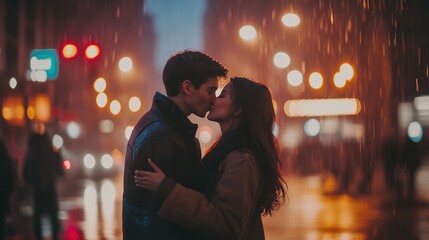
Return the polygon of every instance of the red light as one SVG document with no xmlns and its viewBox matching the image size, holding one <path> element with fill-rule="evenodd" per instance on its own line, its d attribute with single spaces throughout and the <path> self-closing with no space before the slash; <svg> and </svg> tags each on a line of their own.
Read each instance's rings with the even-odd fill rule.
<svg viewBox="0 0 429 240">
<path fill-rule="evenodd" d="M 62 52 L 63 57 L 69 59 L 75 57 L 77 54 L 77 49 L 76 45 L 72 44 L 67 44 L 63 47 Z"/>
<path fill-rule="evenodd" d="M 71 162 L 69 160 L 65 160 L 64 159 L 63 164 L 64 169 L 69 170 L 71 167 Z"/>
<path fill-rule="evenodd" d="M 93 59 L 99 56 L 100 52 L 100 47 L 98 45 L 92 44 L 88 46 L 87 47 L 85 51 L 85 54 L 86 58 L 91 59 Z"/>
</svg>

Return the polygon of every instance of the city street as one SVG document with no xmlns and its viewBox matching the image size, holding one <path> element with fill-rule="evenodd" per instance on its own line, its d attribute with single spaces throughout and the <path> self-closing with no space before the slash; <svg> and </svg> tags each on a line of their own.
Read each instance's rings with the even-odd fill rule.
<svg viewBox="0 0 429 240">
<path fill-rule="evenodd" d="M 288 203 L 284 205 L 272 217 L 263 217 L 267 240 L 286 239 L 313 240 L 322 239 L 339 239 L 343 240 L 362 239 L 374 240 L 385 239 L 423 240 L 429 238 L 429 175 L 429 165 L 426 161 L 418 173 L 417 178 L 418 201 L 402 202 L 396 201 L 393 195 L 386 192 L 382 185 L 382 172 L 376 172 L 373 182 L 373 194 L 358 196 L 351 194 L 327 194 L 327 189 L 332 188 L 333 182 L 328 180 L 322 181 L 321 177 L 317 175 L 304 177 L 294 176 L 287 177 L 289 189 L 289 196 Z M 60 214 L 63 230 L 62 239 L 76 239 L 80 235 L 89 240 L 108 239 L 106 240 L 122 239 L 121 226 L 121 207 L 122 179 L 120 175 L 115 178 L 96 180 L 79 180 L 69 179 L 61 180 L 58 185 L 60 200 Z M 27 200 L 19 208 L 19 215 L 15 220 L 12 239 L 31 239 L 31 205 Z M 44 233 L 45 239 L 50 239 L 50 229 L 48 221 L 44 221 Z"/>
</svg>

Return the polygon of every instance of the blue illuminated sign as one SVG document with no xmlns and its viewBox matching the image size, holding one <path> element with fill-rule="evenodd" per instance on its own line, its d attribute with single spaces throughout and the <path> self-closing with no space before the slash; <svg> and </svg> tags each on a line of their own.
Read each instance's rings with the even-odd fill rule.
<svg viewBox="0 0 429 240">
<path fill-rule="evenodd" d="M 58 77 L 59 69 L 59 63 L 57 50 L 53 49 L 35 49 L 31 51 L 29 59 L 30 67 L 30 80 L 35 81 L 43 82 L 47 80 L 53 80 Z"/>
</svg>

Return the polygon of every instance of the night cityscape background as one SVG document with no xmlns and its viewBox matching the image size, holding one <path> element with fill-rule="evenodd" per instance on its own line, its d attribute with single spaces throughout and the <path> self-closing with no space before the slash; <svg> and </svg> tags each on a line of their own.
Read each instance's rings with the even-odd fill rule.
<svg viewBox="0 0 429 240">
<path fill-rule="evenodd" d="M 66 176 L 58 182 L 61 221 L 64 239 L 72 239 L 70 232 L 77 228 L 87 239 L 122 239 L 121 225 L 122 171 L 127 140 L 135 123 L 150 107 L 155 91 L 165 93 L 160 75 L 165 62 L 172 53 L 186 49 L 200 50 L 220 61 L 230 70 L 229 76 L 246 76 L 268 85 L 273 95 L 277 118 L 273 132 L 277 137 L 289 188 L 289 202 L 271 217 L 264 218 L 267 239 L 429 239 L 429 30 L 429 0 L 355 0 L 345 1 L 323 0 L 196 0 L 169 1 L 165 0 L 94 0 L 66 1 L 44 0 L 0 0 L 0 135 L 13 159 L 16 181 L 12 198 L 12 214 L 8 221 L 10 239 L 31 239 L 31 201 L 21 173 L 29 135 L 35 122 L 43 122 L 54 145 L 62 154 Z M 393 191 L 386 187 L 385 148 L 389 139 L 395 139 L 401 147 L 409 142 L 419 149 L 421 158 L 415 173 L 416 194 L 407 196 L 407 164 L 395 167 L 395 181 L 402 183 Z M 199 124 L 197 133 L 203 152 L 215 142 L 220 133 L 218 125 L 190 115 L 192 121 Z M 405 154 L 407 148 L 400 148 L 400 156 L 405 164 L 414 154 Z M 44 235 L 49 240 L 49 224 L 45 222 Z"/>
</svg>

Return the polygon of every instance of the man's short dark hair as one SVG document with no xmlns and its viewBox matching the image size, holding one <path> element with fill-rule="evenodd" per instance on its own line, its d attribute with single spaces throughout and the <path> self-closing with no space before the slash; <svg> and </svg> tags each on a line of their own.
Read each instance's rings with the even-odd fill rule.
<svg viewBox="0 0 429 240">
<path fill-rule="evenodd" d="M 168 96 L 174 96 L 178 95 L 180 87 L 184 80 L 190 80 L 196 89 L 197 89 L 210 78 L 217 77 L 226 78 L 228 71 L 222 64 L 202 52 L 186 50 L 177 53 L 170 57 L 165 66 L 163 72 L 163 82 Z"/>
</svg>

